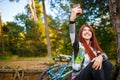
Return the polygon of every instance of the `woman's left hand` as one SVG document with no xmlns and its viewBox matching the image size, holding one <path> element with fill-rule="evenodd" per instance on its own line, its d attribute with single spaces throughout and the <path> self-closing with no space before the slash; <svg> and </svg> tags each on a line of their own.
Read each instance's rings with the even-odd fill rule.
<svg viewBox="0 0 120 80">
<path fill-rule="evenodd" d="M 93 62 L 92 68 L 96 70 L 100 69 L 98 70 L 100 70 L 102 66 L 103 57 L 100 55 L 98 56 L 94 58 L 93 58 L 91 62 Z"/>
</svg>

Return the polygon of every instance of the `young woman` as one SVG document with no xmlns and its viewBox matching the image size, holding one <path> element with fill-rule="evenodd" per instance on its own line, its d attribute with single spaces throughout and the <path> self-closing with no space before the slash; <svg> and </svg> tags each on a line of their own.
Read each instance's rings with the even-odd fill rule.
<svg viewBox="0 0 120 80">
<path fill-rule="evenodd" d="M 75 21 L 77 13 L 78 13 L 82 14 L 82 10 L 79 6 L 75 8 L 72 8 L 70 19 L 70 36 L 71 40 L 74 50 L 74 58 L 75 58 L 73 62 L 75 63 L 72 65 L 74 72 L 73 70 L 73 75 L 72 80 L 110 80 L 111 71 L 112 69 L 112 65 L 109 61 L 107 56 L 100 47 L 95 36 L 94 30 L 93 30 L 92 26 L 85 24 L 80 27 L 78 35 L 76 34 L 75 29 Z M 81 54 L 81 49 L 83 50 L 82 53 L 82 57 Z"/>
</svg>

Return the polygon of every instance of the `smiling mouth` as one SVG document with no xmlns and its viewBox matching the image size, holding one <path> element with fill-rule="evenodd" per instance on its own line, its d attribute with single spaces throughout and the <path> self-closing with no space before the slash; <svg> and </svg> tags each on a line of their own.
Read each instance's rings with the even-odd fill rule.
<svg viewBox="0 0 120 80">
<path fill-rule="evenodd" d="M 84 36 L 91 36 L 88 34 L 84 34 Z"/>
</svg>

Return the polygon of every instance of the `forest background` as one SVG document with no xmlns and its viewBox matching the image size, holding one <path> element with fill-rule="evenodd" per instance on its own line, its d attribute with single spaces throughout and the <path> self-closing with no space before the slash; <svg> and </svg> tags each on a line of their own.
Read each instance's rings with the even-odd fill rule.
<svg viewBox="0 0 120 80">
<path fill-rule="evenodd" d="M 74 4 L 80 3 L 83 10 L 83 14 L 82 15 L 77 17 L 76 22 L 77 33 L 81 25 L 86 23 L 91 25 L 93 26 L 99 43 L 101 47 L 111 60 L 116 60 L 117 56 L 116 57 L 117 50 L 116 33 L 114 30 L 114 26 L 112 23 L 108 2 L 111 0 L 63 0 L 27 0 L 28 4 L 26 4 L 25 8 L 26 14 L 24 13 L 19 13 L 14 17 L 15 19 L 14 21 L 4 22 L 2 22 L 1 17 L 0 15 L 0 45 L 0 59 L 3 60 L 10 58 L 15 55 L 19 56 L 20 57 L 38 57 L 55 56 L 60 54 L 71 55 L 72 53 L 72 47 L 70 42 L 69 31 L 69 18 L 72 6 Z M 46 4 L 50 6 L 49 11 L 51 11 L 55 14 L 51 15 L 48 11 L 48 14 L 46 14 L 46 10 L 45 1 L 46 1 L 50 4 Z M 11 2 L 15 1 L 19 3 L 19 0 L 8 0 Z"/>
<path fill-rule="evenodd" d="M 49 36 L 51 49 L 51 53 L 49 55 L 55 56 L 56 55 L 56 51 L 58 51 L 58 54 L 64 54 L 71 55 L 72 51 L 72 49 L 69 36 L 69 17 L 71 9 L 72 4 L 76 3 L 80 3 L 83 10 L 83 14 L 77 18 L 76 23 L 77 27 L 77 31 L 78 31 L 80 26 L 85 23 L 92 24 L 90 25 L 94 26 L 95 32 L 100 45 L 102 48 L 110 58 L 111 59 L 115 59 L 116 47 L 116 45 L 114 31 L 110 17 L 109 12 L 109 8 L 106 0 L 98 1 L 86 1 L 88 0 L 82 1 L 73 1 L 73 2 L 69 0 L 49 0 L 50 10 L 53 11 L 55 16 L 47 14 L 47 20 L 49 32 Z M 35 2 L 34 4 L 36 12 L 37 21 L 36 22 L 33 18 L 34 16 L 31 11 L 30 6 L 34 9 L 33 4 L 34 3 L 30 4 L 29 3 L 25 5 L 26 14 L 21 13 L 17 13 L 19 14 L 15 16 L 15 20 L 14 21 L 2 23 L 1 36 L 0 35 L 1 40 L 0 42 L 1 46 L 0 50 L 0 54 L 8 56 L 17 55 L 21 57 L 35 57 L 46 56 L 48 55 L 47 48 L 46 31 L 44 23 L 43 12 L 43 7 L 41 1 L 39 2 L 38 0 L 34 0 Z M 13 0 L 9 0 L 11 1 Z"/>
</svg>

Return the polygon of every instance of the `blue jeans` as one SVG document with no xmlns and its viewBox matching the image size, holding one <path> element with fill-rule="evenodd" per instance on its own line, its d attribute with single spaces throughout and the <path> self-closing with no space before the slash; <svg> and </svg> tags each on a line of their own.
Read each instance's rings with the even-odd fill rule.
<svg viewBox="0 0 120 80">
<path fill-rule="evenodd" d="M 106 60 L 104 61 L 103 61 L 101 70 L 96 70 L 92 68 L 92 64 L 94 63 L 90 63 L 86 66 L 87 67 L 82 70 L 81 71 L 76 77 L 75 80 L 110 80 L 110 77 L 112 69 L 112 64 L 108 61 L 110 60 Z"/>
</svg>

